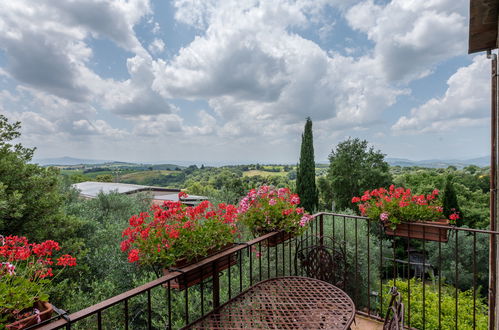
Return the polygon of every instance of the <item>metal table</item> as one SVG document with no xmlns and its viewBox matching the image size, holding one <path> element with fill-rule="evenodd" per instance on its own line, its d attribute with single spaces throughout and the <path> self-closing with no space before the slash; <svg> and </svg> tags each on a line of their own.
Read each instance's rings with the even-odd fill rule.
<svg viewBox="0 0 499 330">
<path fill-rule="evenodd" d="M 256 284 L 189 326 L 188 329 L 315 329 L 348 329 L 354 320 L 355 314 L 355 306 L 352 300 L 345 292 L 333 285 L 319 280 L 305 277 L 281 277 L 267 280 Z"/>
</svg>

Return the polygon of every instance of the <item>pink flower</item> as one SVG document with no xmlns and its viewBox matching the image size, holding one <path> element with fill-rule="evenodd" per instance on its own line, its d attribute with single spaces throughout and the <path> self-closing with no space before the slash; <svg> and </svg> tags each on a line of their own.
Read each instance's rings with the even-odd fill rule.
<svg viewBox="0 0 499 330">
<path fill-rule="evenodd" d="M 292 205 L 296 205 L 300 204 L 300 199 L 298 195 L 297 194 L 293 194 L 291 197 L 290 202 Z"/>
<path fill-rule="evenodd" d="M 388 220 L 389 216 L 389 214 L 385 212 L 380 214 L 380 218 L 383 222 L 384 221 Z"/>
<path fill-rule="evenodd" d="M 2 262 L 0 265 L 0 271 L 3 269 L 5 269 L 9 275 L 15 275 L 15 265 L 12 264 L 8 262 Z M 1 272 L 0 273 L 1 276 Z"/>
<path fill-rule="evenodd" d="M 270 199 L 268 203 L 270 204 L 268 205 L 274 206 L 272 205 L 276 205 L 277 201 L 276 200 L 272 198 L 273 199 Z"/>
<path fill-rule="evenodd" d="M 300 226 L 303 227 L 314 217 L 308 214 L 304 214 L 306 215 L 303 215 L 300 221 Z"/>
</svg>

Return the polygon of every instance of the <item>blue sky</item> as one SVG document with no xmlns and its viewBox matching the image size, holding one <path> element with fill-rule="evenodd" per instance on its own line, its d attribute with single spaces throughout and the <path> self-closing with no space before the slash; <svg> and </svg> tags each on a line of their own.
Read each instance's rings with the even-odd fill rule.
<svg viewBox="0 0 499 330">
<path fill-rule="evenodd" d="M 0 13 L 0 112 L 10 119 L 22 121 L 23 144 L 37 147 L 36 158 L 70 156 L 74 157 L 142 162 L 175 161 L 201 161 L 223 163 L 295 163 L 298 158 L 302 130 L 307 116 L 313 119 L 316 161 L 325 161 L 333 147 L 350 136 L 365 139 L 390 157 L 415 159 L 463 159 L 484 156 L 489 152 L 490 63 L 484 54 L 467 55 L 468 1 L 443 0 L 421 1 L 282 0 L 263 1 L 245 0 L 177 0 L 169 1 L 39 0 L 7 1 Z"/>
</svg>

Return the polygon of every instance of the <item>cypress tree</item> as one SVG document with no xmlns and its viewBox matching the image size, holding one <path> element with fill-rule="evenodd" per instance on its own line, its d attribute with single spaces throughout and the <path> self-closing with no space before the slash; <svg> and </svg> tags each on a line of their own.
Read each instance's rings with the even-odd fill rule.
<svg viewBox="0 0 499 330">
<path fill-rule="evenodd" d="M 458 212 L 462 220 L 463 216 L 459 207 L 456 194 L 452 180 L 452 176 L 450 174 L 448 177 L 447 175 L 443 199 L 443 213 L 447 219 L 451 214 L 455 213 L 453 212 Z"/>
<path fill-rule="evenodd" d="M 305 125 L 304 132 L 302 135 L 302 139 L 300 157 L 300 161 L 297 168 L 296 189 L 301 201 L 301 205 L 309 212 L 313 212 L 318 206 L 318 195 L 315 178 L 315 167 L 313 143 L 312 124 L 310 117 L 308 117 Z"/>
</svg>

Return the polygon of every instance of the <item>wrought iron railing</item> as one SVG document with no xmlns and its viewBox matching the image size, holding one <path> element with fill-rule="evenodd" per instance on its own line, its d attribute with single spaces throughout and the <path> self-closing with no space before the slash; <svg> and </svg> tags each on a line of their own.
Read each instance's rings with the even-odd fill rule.
<svg viewBox="0 0 499 330">
<path fill-rule="evenodd" d="M 430 329 L 437 328 L 480 328 L 487 320 L 487 312 L 495 308 L 495 286 L 489 286 L 488 263 L 490 238 L 496 239 L 499 232 L 451 227 L 448 242 L 430 242 L 418 239 L 387 236 L 379 224 L 364 217 L 327 213 L 318 213 L 309 228 L 302 236 L 290 239 L 273 247 L 268 243 L 283 234 L 271 233 L 244 243 L 240 243 L 225 251 L 116 296 L 47 324 L 40 326 L 44 329 L 72 328 L 77 329 L 177 329 L 187 326 L 257 282 L 273 277 L 293 275 L 310 276 L 309 270 L 299 257 L 304 247 L 329 245 L 334 261 L 334 284 L 346 291 L 355 302 L 358 313 L 370 318 L 381 319 L 388 307 L 390 286 L 397 286 L 402 293 L 405 307 L 405 322 L 407 326 Z M 204 271 L 209 268 L 212 276 L 189 288 L 181 291 L 172 288 L 173 281 L 184 281 L 186 273 L 196 269 Z M 437 225 L 413 223 L 409 226 L 419 227 L 423 233 Z M 225 258 L 231 267 L 220 272 L 215 266 Z M 340 251 L 342 258 L 336 258 L 335 251 Z M 462 307 L 463 300 L 470 304 Z M 461 316 L 467 314 L 466 320 Z"/>
</svg>

